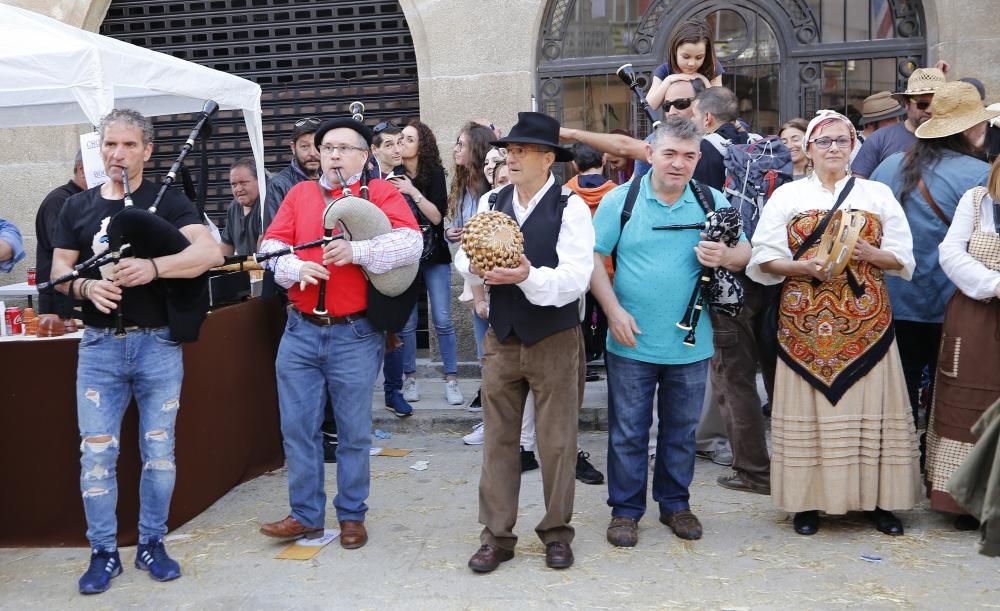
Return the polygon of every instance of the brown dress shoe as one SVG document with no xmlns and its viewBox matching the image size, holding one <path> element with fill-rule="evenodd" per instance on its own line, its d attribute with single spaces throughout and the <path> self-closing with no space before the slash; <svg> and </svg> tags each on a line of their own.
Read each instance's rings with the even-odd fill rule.
<svg viewBox="0 0 1000 611">
<path fill-rule="evenodd" d="M 569 543 L 559 542 L 551 542 L 546 544 L 546 566 L 553 569 L 563 569 L 572 566 L 574 559 L 573 553 Z"/>
<path fill-rule="evenodd" d="M 354 549 L 362 547 L 367 543 L 368 537 L 364 522 L 360 521 L 352 521 L 347 520 L 339 522 L 341 531 L 340 538 L 341 546 L 346 549 Z"/>
<path fill-rule="evenodd" d="M 324 528 L 311 528 L 303 525 L 291 516 L 287 517 L 277 522 L 267 523 L 263 524 L 260 528 L 261 533 L 268 536 L 283 539 L 304 537 L 309 539 L 318 538 L 323 535 Z"/>
<path fill-rule="evenodd" d="M 617 547 L 632 547 L 636 545 L 638 540 L 638 529 L 636 520 L 625 516 L 617 516 L 612 518 L 609 526 L 607 530 L 607 538 L 608 542 Z"/>
<path fill-rule="evenodd" d="M 660 522 L 670 527 L 676 536 L 683 539 L 690 540 L 696 540 L 701 538 L 703 533 L 702 525 L 695 515 L 689 510 L 682 510 L 668 514 L 660 513 Z"/>
<path fill-rule="evenodd" d="M 514 551 L 501 548 L 487 544 L 483 544 L 475 554 L 471 558 L 468 563 L 469 568 L 476 572 L 483 573 L 491 572 L 497 568 L 501 562 L 508 561 L 514 557 Z"/>
</svg>

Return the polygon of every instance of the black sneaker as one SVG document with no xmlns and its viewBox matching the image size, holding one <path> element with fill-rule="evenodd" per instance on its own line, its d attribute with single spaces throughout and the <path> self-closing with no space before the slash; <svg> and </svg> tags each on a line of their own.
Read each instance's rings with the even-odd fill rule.
<svg viewBox="0 0 1000 611">
<path fill-rule="evenodd" d="M 337 461 L 336 452 L 338 445 L 337 433 L 329 433 L 323 432 L 323 440 L 324 462 L 329 463 L 336 463 Z"/>
<path fill-rule="evenodd" d="M 477 392 L 473 400 L 469 404 L 466 409 L 470 412 L 482 412 L 481 393 L 481 387 Z"/>
<path fill-rule="evenodd" d="M 598 485 L 604 482 L 604 475 L 596 469 L 588 460 L 590 454 L 581 450 L 578 451 L 576 467 L 576 479 L 586 484 Z"/>
<path fill-rule="evenodd" d="M 522 445 L 520 450 L 521 470 L 522 473 L 539 468 L 539 464 L 536 459 L 534 452 L 530 450 L 525 450 Z"/>
</svg>

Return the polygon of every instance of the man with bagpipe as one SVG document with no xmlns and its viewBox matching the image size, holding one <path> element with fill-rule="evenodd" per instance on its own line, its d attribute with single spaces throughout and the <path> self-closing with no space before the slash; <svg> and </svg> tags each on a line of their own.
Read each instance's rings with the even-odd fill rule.
<svg viewBox="0 0 1000 611">
<path fill-rule="evenodd" d="M 706 316 L 698 326 L 700 311 L 711 303 L 717 309 L 739 310 L 738 287 L 727 270 L 743 270 L 751 250 L 739 228 L 739 217 L 720 193 L 691 179 L 700 157 L 701 132 L 689 119 L 669 115 L 654 132 L 646 154 L 652 170 L 605 195 L 593 220 L 596 234 L 594 271 L 590 289 L 606 313 L 610 333 L 606 355 L 609 409 L 608 487 L 612 518 L 606 536 L 614 546 L 633 547 L 638 541 L 638 522 L 646 510 L 647 450 L 654 395 L 659 421 L 652 490 L 660 511 L 660 521 L 671 528 L 677 537 L 690 540 L 701 538 L 702 526 L 689 507 L 689 487 L 693 477 L 696 445 L 695 434 L 703 404 L 709 361 L 713 354 L 711 320 Z M 616 261 L 613 287 L 603 261 L 611 255 Z M 730 286 L 723 290 L 721 279 L 728 278 Z"/>
<path fill-rule="evenodd" d="M 416 294 L 413 282 L 422 250 L 422 236 L 412 213 L 397 189 L 384 180 L 367 181 L 367 165 L 372 139 L 371 130 L 353 118 L 337 118 L 320 124 L 313 139 L 320 153 L 321 171 L 319 182 L 303 181 L 291 188 L 265 234 L 261 253 L 288 253 L 266 259 L 265 267 L 273 272 L 277 284 L 288 289 L 288 319 L 276 360 L 281 425 L 288 472 L 290 514 L 282 520 L 262 525 L 261 533 L 275 538 L 322 537 L 325 523 L 324 460 L 321 429 L 325 404 L 329 395 L 338 432 L 336 509 L 342 547 L 354 550 L 368 541 L 365 519 L 370 482 L 369 455 L 371 444 L 372 391 L 383 357 L 386 330 L 399 331 L 415 304 Z M 391 290 L 382 285 L 378 278 L 388 278 L 402 269 L 406 278 Z M 338 211 L 347 208 L 360 211 L 357 218 L 335 220 Z M 312 248 L 295 246 L 313 241 Z M 381 223 L 385 231 L 373 229 Z"/>
<path fill-rule="evenodd" d="M 109 182 L 69 197 L 61 211 L 54 246 L 52 273 L 57 290 L 83 301 L 82 317 L 87 327 L 80 342 L 76 386 L 78 423 L 81 436 L 81 488 L 92 552 L 90 567 L 78 582 L 81 594 L 104 592 L 122 569 L 116 543 L 117 463 L 121 420 L 133 394 L 140 413 L 139 443 L 143 464 L 140 486 L 139 538 L 135 566 L 162 582 L 180 577 L 180 565 L 169 557 L 163 545 L 169 506 L 175 480 L 174 433 L 183 376 L 181 341 L 194 341 L 207 311 L 207 284 L 203 273 L 224 261 L 221 253 L 194 206 L 180 191 L 165 189 L 143 179 L 143 167 L 153 151 L 153 125 L 148 119 L 133 110 L 117 109 L 102 118 L 99 126 L 101 152 Z"/>
</svg>

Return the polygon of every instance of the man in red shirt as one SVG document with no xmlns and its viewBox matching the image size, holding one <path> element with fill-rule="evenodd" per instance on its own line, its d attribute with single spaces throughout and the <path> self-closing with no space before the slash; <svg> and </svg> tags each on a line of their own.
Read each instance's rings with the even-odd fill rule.
<svg viewBox="0 0 1000 611">
<path fill-rule="evenodd" d="M 339 438 L 337 453 L 337 494 L 334 501 L 341 532 L 341 546 L 350 549 L 361 547 L 368 541 L 364 524 L 370 480 L 369 459 L 373 386 L 382 363 L 385 336 L 367 317 L 368 282 L 362 270 L 376 274 L 419 261 L 423 242 L 417 223 L 399 191 L 386 181 L 375 179 L 369 185 L 369 199 L 386 214 L 394 230 L 368 240 L 334 240 L 326 246 L 303 249 L 265 261 L 265 267 L 274 272 L 276 283 L 288 289 L 288 319 L 276 359 L 280 415 L 288 473 L 291 514 L 282 520 L 261 526 L 262 534 L 282 538 L 323 536 L 325 520 L 324 466 L 321 429 L 324 405 L 329 391 Z M 264 237 L 261 250 L 268 253 L 322 237 L 326 197 L 335 200 L 345 194 L 360 195 L 361 175 L 366 169 L 373 133 L 360 122 L 344 118 L 325 121 L 315 133 L 315 143 L 320 152 L 321 172 L 319 182 L 303 181 L 289 191 Z M 313 315 L 321 283 L 326 283 L 326 316 Z"/>
</svg>

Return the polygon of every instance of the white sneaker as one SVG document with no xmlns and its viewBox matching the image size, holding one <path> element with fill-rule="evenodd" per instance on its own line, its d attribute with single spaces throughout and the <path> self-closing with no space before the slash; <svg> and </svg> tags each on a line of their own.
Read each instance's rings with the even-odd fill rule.
<svg viewBox="0 0 1000 611">
<path fill-rule="evenodd" d="M 402 391 L 404 399 L 408 402 L 415 402 L 420 400 L 420 394 L 417 379 L 412 377 L 406 377 L 404 379 Z"/>
<path fill-rule="evenodd" d="M 451 380 L 446 382 L 445 391 L 445 396 L 448 404 L 453 405 L 462 405 L 464 402 L 464 398 L 458 384 L 457 380 Z"/>
<path fill-rule="evenodd" d="M 482 445 L 484 442 L 484 429 L 485 423 L 481 422 L 474 426 L 473 431 L 469 434 L 463 437 L 463 443 L 467 445 Z"/>
</svg>

